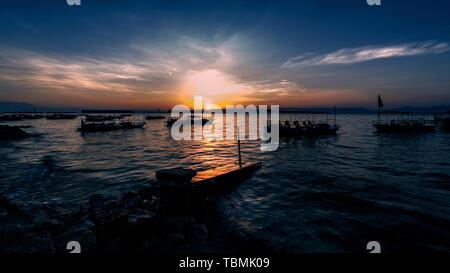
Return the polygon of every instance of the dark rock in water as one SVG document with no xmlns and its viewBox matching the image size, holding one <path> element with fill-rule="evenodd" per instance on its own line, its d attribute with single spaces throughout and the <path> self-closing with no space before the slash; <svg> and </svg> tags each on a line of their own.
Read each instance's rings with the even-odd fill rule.
<svg viewBox="0 0 450 273">
<path fill-rule="evenodd" d="M 96 247 L 97 243 L 95 234 L 90 228 L 92 225 L 89 223 L 84 223 L 79 225 L 70 227 L 70 228 L 60 235 L 55 239 L 56 245 L 56 252 L 61 253 L 66 253 L 70 252 L 66 249 L 68 242 L 75 241 L 79 243 L 81 247 L 81 253 L 93 253 L 96 251 Z"/>
<path fill-rule="evenodd" d="M 205 225 L 203 224 L 196 224 L 191 227 L 191 233 L 192 239 L 197 240 L 203 241 L 207 239 L 208 237 L 208 231 Z"/>
<path fill-rule="evenodd" d="M 25 206 L 26 208 L 26 204 L 21 201 L 17 200 L 12 200 L 14 201 L 7 201 L 6 206 L 5 205 L 6 210 L 10 213 L 17 213 L 21 211 Z"/>
<path fill-rule="evenodd" d="M 178 187 L 174 189 L 167 187 L 163 188 L 156 185 L 147 185 L 137 192 L 129 192 L 119 196 L 106 197 L 99 194 L 92 195 L 87 206 L 47 205 L 37 202 L 24 203 L 17 200 L 9 200 L 4 196 L 0 196 L 0 252 L 11 253 L 45 253 L 49 252 L 68 253 L 67 244 L 72 241 L 78 242 L 81 247 L 81 253 L 127 253 L 142 252 L 167 253 L 188 251 L 194 244 L 200 251 L 214 233 L 214 229 L 208 230 L 198 212 L 204 210 L 207 205 L 191 206 L 185 205 L 201 198 L 192 196 Z"/>
<path fill-rule="evenodd" d="M 142 207 L 147 210 L 151 211 L 156 212 L 160 209 L 160 200 L 158 197 L 152 196 L 151 199 L 145 199 L 142 203 Z"/>
<path fill-rule="evenodd" d="M 19 238 L 24 234 L 31 231 L 31 226 L 29 225 L 23 224 L 19 224 L 13 223 L 15 224 L 4 224 L 0 226 L 0 242 L 11 242 L 18 239 Z"/>
<path fill-rule="evenodd" d="M 29 134 L 24 131 L 18 127 L 17 126 L 1 125 L 0 126 L 0 139 L 21 139 L 29 137 Z"/>
<path fill-rule="evenodd" d="M 89 201 L 91 208 L 103 208 L 104 204 L 106 200 L 104 196 L 99 194 L 95 194 L 90 197 L 90 201 Z"/>
<path fill-rule="evenodd" d="M 155 187 L 151 185 L 147 185 L 143 187 L 139 190 L 139 192 L 140 196 L 145 199 L 148 199 L 155 195 Z"/>
<path fill-rule="evenodd" d="M 133 199 L 139 196 L 139 193 L 135 192 L 128 192 L 124 194 L 123 193 L 122 199 L 125 200 Z"/>
<path fill-rule="evenodd" d="M 103 223 L 104 222 L 106 218 L 106 214 L 104 210 L 97 208 L 94 209 L 94 210 L 90 212 L 89 217 L 89 219 L 93 221 L 94 223 L 99 224 Z"/>
<path fill-rule="evenodd" d="M 155 214 L 151 212 L 145 210 L 139 209 L 137 209 L 128 215 L 128 223 L 131 223 L 136 225 L 140 225 L 148 223 L 154 218 Z"/>
<path fill-rule="evenodd" d="M 106 210 L 114 210 L 123 207 L 123 201 L 120 199 L 113 199 L 105 202 L 103 208 Z"/>
<path fill-rule="evenodd" d="M 140 202 L 141 201 L 139 196 L 133 198 L 127 199 L 124 200 L 124 205 L 123 203 L 124 208 L 130 210 L 135 208 L 139 206 Z"/>
<path fill-rule="evenodd" d="M 181 233 L 173 233 L 167 236 L 167 243 L 172 244 L 179 245 L 184 243 L 185 239 L 184 235 Z"/>
<path fill-rule="evenodd" d="M 51 232 L 52 235 L 54 235 L 62 233 L 64 229 L 64 223 L 58 220 L 54 219 L 48 219 L 43 223 L 42 228 Z"/>
<path fill-rule="evenodd" d="M 0 219 L 7 216 L 8 214 L 8 212 L 7 212 L 5 207 L 1 206 L 0 207 Z"/>
<path fill-rule="evenodd" d="M 55 206 L 50 209 L 49 210 L 49 218 L 55 219 L 60 221 L 64 223 L 65 224 L 71 224 L 74 219 L 75 215 L 75 213 L 71 208 L 62 206 Z"/>
<path fill-rule="evenodd" d="M 125 209 L 121 209 L 120 211 L 111 215 L 110 222 L 115 225 L 121 225 L 125 223 L 128 219 L 129 211 Z"/>
<path fill-rule="evenodd" d="M 50 232 L 46 231 L 42 231 L 34 233 L 29 233 L 24 235 L 20 238 L 9 244 L 4 244 L 2 248 L 0 243 L 0 251 L 6 253 L 54 253 L 55 249 Z"/>
</svg>

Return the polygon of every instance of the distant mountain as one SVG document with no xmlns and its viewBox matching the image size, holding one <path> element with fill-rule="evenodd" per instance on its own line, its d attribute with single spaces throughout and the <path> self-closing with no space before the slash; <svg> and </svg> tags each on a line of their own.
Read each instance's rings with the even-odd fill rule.
<svg viewBox="0 0 450 273">
<path fill-rule="evenodd" d="M 395 108 L 382 108 L 383 111 L 391 110 L 405 112 L 442 112 L 450 110 L 450 105 L 436 105 L 438 106 L 424 107 L 419 107 L 407 106 Z M 336 114 L 376 114 L 378 111 L 378 109 L 358 108 L 354 108 L 346 107 L 342 108 L 336 107 Z M 280 108 L 280 110 L 291 111 L 307 111 L 326 112 L 333 113 L 334 109 L 332 108 Z"/>
<path fill-rule="evenodd" d="M 337 107 L 336 109 L 336 113 L 339 114 L 373 114 L 377 112 L 376 110 L 364 108 L 348 108 L 350 107 L 341 108 Z M 334 112 L 334 108 L 280 108 L 280 111 L 302 111 L 323 112 L 327 112 L 332 113 Z"/>
<path fill-rule="evenodd" d="M 20 102 L 16 102 L 0 101 L 0 113 L 9 112 L 32 112 L 36 110 L 38 112 L 79 112 L 81 108 L 71 108 L 49 107 L 45 107 L 37 106 L 27 103 Z"/>
<path fill-rule="evenodd" d="M 436 105 L 438 106 L 424 107 L 419 107 L 407 106 L 391 109 L 388 110 L 393 110 L 405 112 L 441 112 L 450 110 L 450 105 Z"/>
<path fill-rule="evenodd" d="M 30 112 L 34 111 L 34 105 L 31 104 L 18 102 L 14 102 L 0 101 L 0 113 L 3 112 Z"/>
<path fill-rule="evenodd" d="M 36 109 L 37 112 L 79 112 L 82 108 L 71 107 L 73 108 L 53 107 L 45 107 L 37 106 L 27 103 L 20 102 L 16 102 L 0 101 L 0 113 L 7 112 L 32 112 Z M 436 105 L 438 106 L 425 107 L 421 107 L 407 106 L 395 108 L 383 108 L 384 111 L 388 110 L 392 110 L 406 112 L 441 112 L 450 110 L 450 105 Z M 376 114 L 378 110 L 377 109 L 344 107 L 336 107 L 336 114 Z M 323 107 L 313 108 L 305 108 L 291 107 L 289 108 L 280 108 L 280 110 L 291 111 L 307 111 L 326 112 L 333 113 L 334 109 L 333 107 L 327 108 Z M 134 109 L 138 112 L 159 112 L 159 110 L 139 109 Z M 166 112 L 163 109 L 162 112 Z"/>
</svg>

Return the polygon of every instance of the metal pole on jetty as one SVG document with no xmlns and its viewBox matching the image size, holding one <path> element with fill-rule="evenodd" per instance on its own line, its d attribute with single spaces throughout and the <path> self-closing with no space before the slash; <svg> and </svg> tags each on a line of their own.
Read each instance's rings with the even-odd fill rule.
<svg viewBox="0 0 450 273">
<path fill-rule="evenodd" d="M 242 167 L 241 156 L 240 142 L 239 133 L 239 128 L 237 125 L 237 135 L 238 151 L 238 157 L 239 167 Z"/>
</svg>

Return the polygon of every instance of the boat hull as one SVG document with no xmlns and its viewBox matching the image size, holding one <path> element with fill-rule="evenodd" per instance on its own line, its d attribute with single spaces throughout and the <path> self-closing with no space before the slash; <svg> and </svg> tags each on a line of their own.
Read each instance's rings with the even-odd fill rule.
<svg viewBox="0 0 450 273">
<path fill-rule="evenodd" d="M 420 125 L 414 126 L 395 124 L 373 124 L 373 125 L 379 133 L 405 133 L 426 132 L 434 132 L 436 127 L 435 125 L 426 125 L 428 126 Z"/>
<path fill-rule="evenodd" d="M 339 129 L 341 127 L 337 125 L 336 126 L 322 127 L 308 127 L 290 128 L 280 127 L 280 136 L 295 136 L 316 135 L 335 135 Z"/>
<path fill-rule="evenodd" d="M 78 131 L 85 132 L 95 132 L 108 131 L 126 129 L 142 128 L 143 127 L 145 123 L 141 122 L 143 123 L 130 124 L 122 125 L 118 124 L 110 125 L 85 125 L 80 128 L 78 128 Z"/>
</svg>

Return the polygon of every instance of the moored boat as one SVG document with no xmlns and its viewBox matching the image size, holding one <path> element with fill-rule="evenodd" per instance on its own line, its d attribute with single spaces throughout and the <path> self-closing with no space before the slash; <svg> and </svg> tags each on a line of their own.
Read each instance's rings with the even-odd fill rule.
<svg viewBox="0 0 450 273">
<path fill-rule="evenodd" d="M 149 115 L 148 117 L 147 115 L 145 119 L 148 120 L 154 120 L 163 119 L 166 117 L 164 116 L 157 116 Z"/>
<path fill-rule="evenodd" d="M 403 133 L 426 132 L 435 132 L 436 125 L 433 120 L 426 120 L 426 113 L 403 112 L 397 111 L 384 111 L 379 113 L 379 117 L 377 121 L 373 121 L 372 125 L 376 128 L 377 132 L 382 133 Z M 386 115 L 386 118 L 382 117 Z"/>
<path fill-rule="evenodd" d="M 145 121 L 134 121 L 134 111 L 126 110 L 82 110 L 81 115 L 81 127 L 77 129 L 82 132 L 90 132 L 109 131 L 113 130 L 126 129 L 141 128 L 145 125 Z M 125 118 L 133 116 L 133 120 Z"/>
<path fill-rule="evenodd" d="M 333 123 L 329 122 L 329 112 L 306 111 L 296 110 L 290 111 L 284 110 L 279 113 L 289 114 L 289 119 L 285 119 L 283 123 L 280 119 L 279 130 L 280 136 L 292 136 L 315 135 L 335 135 L 339 129 L 341 125 L 336 124 L 336 110 L 335 108 L 334 113 Z M 315 122 L 312 117 L 316 115 L 326 115 L 326 119 L 322 121 Z M 305 115 L 308 117 L 300 122 L 298 118 L 297 120 L 297 115 Z"/>
<path fill-rule="evenodd" d="M 209 121 L 209 119 L 197 117 L 194 117 L 190 119 L 192 125 L 194 125 L 196 120 L 201 120 L 201 124 L 204 125 Z M 166 122 L 167 124 L 167 126 L 171 127 L 176 121 L 180 120 L 180 118 L 174 117 L 169 117 Z"/>
<path fill-rule="evenodd" d="M 78 114 L 74 113 L 48 113 L 46 118 L 49 120 L 53 120 L 70 119 L 74 119 L 78 117 Z"/>
</svg>

